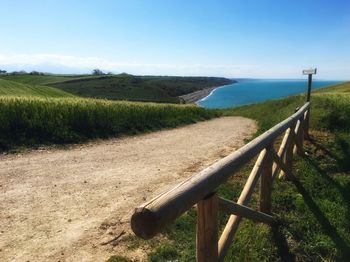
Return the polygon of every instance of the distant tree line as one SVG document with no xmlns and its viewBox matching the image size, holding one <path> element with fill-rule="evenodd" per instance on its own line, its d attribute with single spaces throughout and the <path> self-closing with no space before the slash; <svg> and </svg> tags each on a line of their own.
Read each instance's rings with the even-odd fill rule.
<svg viewBox="0 0 350 262">
<path fill-rule="evenodd" d="M 23 70 L 19 71 L 16 71 L 8 72 L 5 70 L 0 70 L 0 74 L 15 75 L 45 75 L 45 73 L 37 71 L 33 71 L 29 72 L 29 73 Z"/>
<path fill-rule="evenodd" d="M 16 71 L 10 72 L 7 74 L 14 75 L 23 75 L 28 74 L 26 71 L 22 70 L 20 71 Z"/>
<path fill-rule="evenodd" d="M 104 75 L 105 74 L 102 70 L 98 69 L 93 69 L 92 71 L 92 75 Z"/>
<path fill-rule="evenodd" d="M 30 75 L 45 75 L 43 72 L 33 71 L 28 74 Z"/>
<path fill-rule="evenodd" d="M 111 72 L 106 73 L 101 70 L 97 68 L 98 69 L 93 69 L 91 73 L 93 75 L 113 75 L 113 73 Z"/>
<path fill-rule="evenodd" d="M 0 74 L 18 75 L 45 75 L 45 73 L 37 71 L 34 70 L 34 71 L 29 72 L 29 73 L 23 70 L 19 71 L 6 72 L 8 71 L 4 70 L 1 70 L 0 68 Z M 111 72 L 106 73 L 99 69 L 93 69 L 91 73 L 93 75 L 113 75 L 113 73 Z"/>
</svg>

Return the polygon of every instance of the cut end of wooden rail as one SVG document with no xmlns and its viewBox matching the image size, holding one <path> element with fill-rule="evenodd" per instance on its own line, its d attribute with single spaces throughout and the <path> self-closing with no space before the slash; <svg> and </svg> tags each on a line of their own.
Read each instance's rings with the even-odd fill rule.
<svg viewBox="0 0 350 262">
<path fill-rule="evenodd" d="M 137 236 L 147 240 L 155 236 L 159 231 L 159 227 L 155 226 L 157 225 L 157 218 L 155 214 L 151 211 L 148 209 L 144 207 L 140 207 L 135 209 L 134 213 L 131 218 L 131 227 L 133 231 Z"/>
</svg>

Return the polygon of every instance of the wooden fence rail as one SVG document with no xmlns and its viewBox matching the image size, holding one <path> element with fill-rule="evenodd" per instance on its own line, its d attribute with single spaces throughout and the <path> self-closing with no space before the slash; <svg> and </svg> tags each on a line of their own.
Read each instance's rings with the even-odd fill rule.
<svg viewBox="0 0 350 262">
<path fill-rule="evenodd" d="M 271 199 L 272 183 L 277 174 L 293 180 L 292 167 L 293 153 L 303 154 L 303 138 L 308 134 L 310 103 L 307 102 L 291 116 L 264 133 L 236 151 L 207 168 L 184 181 L 172 189 L 154 198 L 136 209 L 131 219 L 131 227 L 136 235 L 145 239 L 150 239 L 160 232 L 182 214 L 197 203 L 197 261 L 223 261 L 239 225 L 241 218 L 246 218 L 258 222 L 273 224 L 275 220 L 271 213 Z M 243 189 L 236 203 L 219 197 L 216 193 L 216 189 L 258 154 L 259 155 Z M 219 239 L 218 237 L 218 223 L 217 218 L 219 209 L 231 215 Z M 260 211 L 248 207 L 255 188 L 260 178 Z M 280 148 L 275 152 L 275 140 L 284 133 Z"/>
</svg>

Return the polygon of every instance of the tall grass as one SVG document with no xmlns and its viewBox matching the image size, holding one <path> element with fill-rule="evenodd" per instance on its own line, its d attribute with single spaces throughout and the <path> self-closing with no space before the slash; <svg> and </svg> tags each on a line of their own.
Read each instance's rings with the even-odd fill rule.
<svg viewBox="0 0 350 262">
<path fill-rule="evenodd" d="M 30 96 L 45 97 L 75 97 L 75 96 L 62 90 L 53 87 L 37 85 L 33 85 L 20 83 L 12 81 L 5 80 L 0 78 L 0 96 L 17 96 L 26 97 Z"/>
<path fill-rule="evenodd" d="M 191 105 L 178 105 L 147 103 L 117 102 L 94 99 L 60 98 L 52 98 L 0 97 L 0 150 L 8 150 L 19 145 L 32 145 L 52 143 L 67 143 L 83 141 L 90 138 L 118 136 L 125 134 L 131 134 L 164 128 L 174 127 L 179 125 L 192 123 L 197 121 L 209 119 L 220 115 L 219 111 L 206 109 Z"/>
<path fill-rule="evenodd" d="M 318 94 L 315 94 L 314 97 L 315 102 L 313 107 L 316 115 L 312 124 L 320 129 L 324 129 L 332 131 L 350 131 L 350 93 L 322 93 Z"/>
</svg>

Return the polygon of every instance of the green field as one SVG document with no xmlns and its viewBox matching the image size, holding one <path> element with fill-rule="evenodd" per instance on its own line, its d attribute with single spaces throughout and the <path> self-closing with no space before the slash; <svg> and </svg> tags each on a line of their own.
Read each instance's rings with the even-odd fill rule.
<svg viewBox="0 0 350 262">
<path fill-rule="evenodd" d="M 224 84 L 231 80 L 220 78 L 196 77 L 169 77 L 145 76 L 137 77 L 125 74 L 96 76 L 86 75 L 40 75 L 20 74 L 18 75 L 8 75 L 0 77 L 0 117 L 2 125 L 0 127 L 0 150 L 11 150 L 21 147 L 31 147 L 43 144 L 61 144 L 81 142 L 89 139 L 111 137 L 172 127 L 212 118 L 220 115 L 218 111 L 205 109 L 194 106 L 184 106 L 164 103 L 178 103 L 179 101 L 176 95 L 200 89 L 207 86 Z M 133 100 L 162 102 L 163 104 L 120 102 L 110 100 Z M 90 97 L 105 98 L 103 99 L 91 99 Z"/>
<path fill-rule="evenodd" d="M 10 75 L 2 76 L 2 79 L 21 83 L 25 84 L 36 85 L 49 85 L 53 83 L 62 82 L 77 79 L 91 78 L 94 76 L 88 75 L 56 75 L 52 74 L 40 75 L 20 74 L 16 75 Z"/>
<path fill-rule="evenodd" d="M 206 88 L 219 86 L 231 83 L 234 81 L 225 78 L 211 77 L 180 77 L 158 76 L 135 76 L 127 74 L 111 75 L 57 75 L 49 74 L 41 75 L 19 74 L 17 75 L 9 75 L 0 77 L 2 79 L 29 85 L 33 85 L 48 86 L 56 88 L 77 96 L 89 98 L 98 98 L 114 100 L 142 101 L 147 102 L 180 103 L 178 96 L 186 94 Z"/>
<path fill-rule="evenodd" d="M 339 93 L 350 93 L 350 84 L 348 81 L 347 83 L 343 83 L 339 84 L 329 87 L 318 89 L 316 92 L 316 94 L 323 93 L 330 93 L 334 94 Z"/>
<path fill-rule="evenodd" d="M 72 98 L 56 98 L 22 97 L 0 96 L 0 119 L 1 123 L 0 130 L 0 150 L 9 150 L 22 146 L 34 146 L 42 144 L 56 144 L 75 143 L 84 141 L 88 139 L 113 137 L 173 127 L 213 118 L 219 115 L 218 111 L 205 109 L 192 105 L 179 105 L 132 102 L 122 102 L 94 99 Z"/>
<path fill-rule="evenodd" d="M 294 182 L 277 179 L 274 185 L 273 194 L 272 212 L 280 221 L 280 226 L 271 227 L 243 220 L 236 235 L 225 261 L 347 261 L 350 256 L 350 95 L 350 83 L 345 83 L 336 86 L 320 89 L 312 94 L 311 123 L 311 141 L 306 141 L 305 148 L 307 155 L 295 158 L 293 169 L 298 180 Z M 182 216 L 159 236 L 149 241 L 142 240 L 131 234 L 123 239 L 124 243 L 131 250 L 139 249 L 152 250 L 149 254 L 149 261 L 195 261 L 195 243 L 196 213 L 194 209 Z M 236 115 L 248 117 L 257 120 L 259 129 L 255 136 L 257 136 L 293 113 L 296 107 L 302 106 L 306 99 L 303 94 L 282 99 L 220 111 L 226 115 Z M 219 195 L 229 199 L 237 199 L 251 169 L 252 164 L 239 172 L 218 190 Z M 220 229 L 228 219 L 226 215 L 220 214 Z M 250 207 L 257 208 L 258 198 L 257 192 L 251 203 Z M 115 256 L 108 261 L 130 261 L 126 258 Z"/>
<path fill-rule="evenodd" d="M 25 84 L 17 82 L 6 80 L 0 78 L 0 96 L 22 96 L 27 97 L 27 96 L 50 97 L 73 97 L 75 96 L 71 94 L 59 89 L 52 87 L 39 85 L 35 85 Z"/>
</svg>

